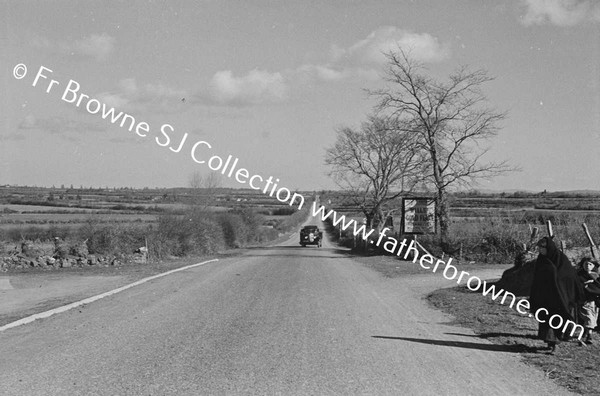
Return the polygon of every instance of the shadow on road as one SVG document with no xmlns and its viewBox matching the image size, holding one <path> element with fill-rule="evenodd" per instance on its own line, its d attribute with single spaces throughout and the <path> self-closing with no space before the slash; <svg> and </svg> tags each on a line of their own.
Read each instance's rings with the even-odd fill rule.
<svg viewBox="0 0 600 396">
<path fill-rule="evenodd" d="M 515 345 L 501 345 L 482 343 L 456 341 L 436 340 L 402 337 L 380 336 L 372 336 L 372 338 L 406 341 L 407 341 L 432 345 L 463 348 L 470 349 L 476 349 L 489 351 L 518 353 L 529 352 L 534 352 L 538 349 L 521 344 Z"/>
<path fill-rule="evenodd" d="M 443 334 L 463 336 L 467 337 L 480 338 L 486 339 L 500 337 L 516 337 L 528 339 L 538 339 L 538 337 L 534 334 L 510 333 L 506 333 L 494 332 L 478 334 L 450 333 L 447 332 Z"/>
<path fill-rule="evenodd" d="M 485 339 L 500 337 L 517 337 L 521 338 L 537 340 L 538 339 L 537 334 L 531 333 L 527 334 L 515 333 L 507 333 L 492 332 L 488 333 L 483 333 L 478 336 Z"/>
</svg>

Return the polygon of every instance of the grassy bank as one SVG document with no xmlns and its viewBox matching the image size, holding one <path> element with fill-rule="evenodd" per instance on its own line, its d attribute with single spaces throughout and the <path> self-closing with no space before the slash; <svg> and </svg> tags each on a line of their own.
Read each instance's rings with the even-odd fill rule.
<svg viewBox="0 0 600 396">
<path fill-rule="evenodd" d="M 534 319 L 522 316 L 508 306 L 494 302 L 488 297 L 483 296 L 478 292 L 473 292 L 463 287 L 448 289 L 441 289 L 429 295 L 428 300 L 431 305 L 455 317 L 453 324 L 469 328 L 475 332 L 479 338 L 487 340 L 495 344 L 504 346 L 503 350 L 521 354 L 525 362 L 538 368 L 544 372 L 546 376 L 572 392 L 589 395 L 595 395 L 600 394 L 600 375 L 598 368 L 600 361 L 600 338 L 596 337 L 594 345 L 581 346 L 575 341 L 560 343 L 554 355 L 550 355 L 540 349 L 546 345 L 536 338 L 537 330 L 537 323 Z"/>
</svg>

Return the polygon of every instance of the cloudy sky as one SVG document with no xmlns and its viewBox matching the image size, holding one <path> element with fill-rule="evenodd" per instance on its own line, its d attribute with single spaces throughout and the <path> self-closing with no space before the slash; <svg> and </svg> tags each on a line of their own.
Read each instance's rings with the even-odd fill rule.
<svg viewBox="0 0 600 396">
<path fill-rule="evenodd" d="M 563 190 L 600 188 L 600 0 L 512 0 L 246 1 L 31 1 L 3 0 L 0 6 L 1 85 L 0 184 L 160 187 L 186 186 L 193 172 L 209 173 L 208 165 L 195 163 L 190 152 L 196 142 L 205 141 L 196 150 L 198 160 L 232 155 L 249 173 L 280 179 L 280 185 L 305 190 L 335 187 L 324 164 L 324 150 L 334 142 L 336 127 L 358 125 L 371 113 L 375 100 L 364 91 L 381 86 L 385 61 L 382 52 L 400 47 L 411 49 L 413 56 L 426 64 L 433 76 L 443 77 L 460 65 L 486 69 L 496 79 L 483 87 L 493 107 L 509 113 L 487 157 L 491 160 L 505 159 L 522 168 L 522 172 L 482 183 L 480 187 L 492 189 Z M 130 130 L 130 119 L 122 126 L 102 117 L 98 105 L 135 117 L 135 126 Z M 65 95 L 70 79 L 79 84 L 77 107 L 73 92 Z M 28 71 L 20 80 L 14 76 L 18 64 L 26 65 Z M 226 186 L 246 187 L 230 179 Z M 165 123 L 169 141 L 160 130 Z M 33 83 L 42 66 L 42 75 Z"/>
</svg>

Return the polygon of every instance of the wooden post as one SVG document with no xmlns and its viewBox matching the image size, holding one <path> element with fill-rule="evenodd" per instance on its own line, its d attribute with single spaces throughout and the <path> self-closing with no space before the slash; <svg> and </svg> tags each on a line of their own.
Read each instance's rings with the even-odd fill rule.
<svg viewBox="0 0 600 396">
<path fill-rule="evenodd" d="M 600 255 L 598 253 L 598 249 L 589 232 L 587 225 L 583 222 L 582 226 L 587 237 L 590 245 L 591 254 L 594 259 L 598 259 Z"/>
<path fill-rule="evenodd" d="M 531 239 L 533 242 L 536 238 L 537 239 L 539 232 L 539 228 L 535 226 L 531 232 Z"/>
<path fill-rule="evenodd" d="M 554 234 L 551 221 L 549 220 L 547 220 L 547 224 L 546 222 L 548 235 L 551 238 L 555 237 L 554 236 Z"/>
<path fill-rule="evenodd" d="M 532 228 L 530 224 L 529 226 L 530 230 L 530 239 L 528 243 L 523 244 L 524 246 L 524 251 L 528 251 L 533 247 L 536 242 L 537 238 L 538 240 L 539 229 L 538 227 L 534 227 Z"/>
</svg>

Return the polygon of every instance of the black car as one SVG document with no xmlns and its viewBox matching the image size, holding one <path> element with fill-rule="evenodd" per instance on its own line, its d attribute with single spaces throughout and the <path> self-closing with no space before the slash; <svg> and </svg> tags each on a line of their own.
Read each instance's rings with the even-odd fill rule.
<svg viewBox="0 0 600 396">
<path fill-rule="evenodd" d="M 304 247 L 307 245 L 316 245 L 321 248 L 322 244 L 322 233 L 316 225 L 309 225 L 302 228 L 300 232 L 300 244 Z"/>
</svg>

